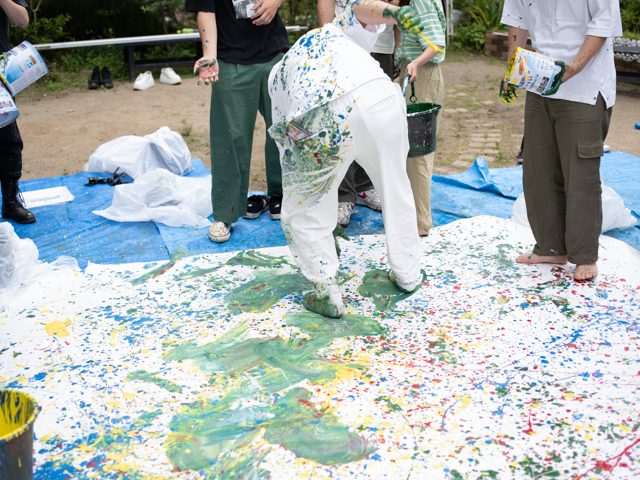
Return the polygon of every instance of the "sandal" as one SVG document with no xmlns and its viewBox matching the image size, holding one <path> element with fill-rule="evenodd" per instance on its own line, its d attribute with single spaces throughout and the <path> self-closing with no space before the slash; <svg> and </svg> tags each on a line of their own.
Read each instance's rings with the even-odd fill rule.
<svg viewBox="0 0 640 480">
<path fill-rule="evenodd" d="M 254 219 L 258 218 L 261 214 L 269 208 L 267 198 L 263 195 L 252 195 L 247 198 L 247 209 L 245 215 L 243 215 L 243 218 L 248 219 Z"/>
<path fill-rule="evenodd" d="M 209 238 L 212 242 L 219 243 L 227 242 L 230 238 L 231 233 L 231 228 L 230 224 L 226 224 L 218 221 L 214 221 L 209 230 Z"/>
</svg>

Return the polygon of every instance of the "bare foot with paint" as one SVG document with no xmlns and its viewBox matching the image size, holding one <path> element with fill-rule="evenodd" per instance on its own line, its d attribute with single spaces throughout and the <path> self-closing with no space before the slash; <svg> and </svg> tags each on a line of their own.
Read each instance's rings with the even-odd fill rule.
<svg viewBox="0 0 640 480">
<path fill-rule="evenodd" d="M 516 259 L 517 263 L 532 265 L 537 264 L 564 264 L 568 262 L 567 256 L 544 256 L 538 255 L 530 252 L 525 254 L 519 255 Z"/>
<path fill-rule="evenodd" d="M 590 281 L 594 279 L 598 275 L 598 271 L 597 264 L 591 264 L 587 265 L 577 265 L 575 270 L 574 277 L 576 281 Z"/>
</svg>

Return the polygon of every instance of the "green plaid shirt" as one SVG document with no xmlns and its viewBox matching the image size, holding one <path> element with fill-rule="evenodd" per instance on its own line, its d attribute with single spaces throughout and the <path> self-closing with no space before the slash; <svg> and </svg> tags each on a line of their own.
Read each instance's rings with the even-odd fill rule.
<svg viewBox="0 0 640 480">
<path fill-rule="evenodd" d="M 446 45 L 446 22 L 441 0 L 411 0 L 410 5 L 417 12 L 420 24 L 423 28 L 422 33 L 434 44 L 442 47 Z M 402 31 L 400 43 L 395 53 L 396 59 L 399 63 L 408 63 L 414 60 L 422 54 L 428 47 L 428 46 L 420 36 Z M 433 63 L 439 63 L 443 61 L 445 57 L 444 52 L 435 56 L 432 60 Z"/>
</svg>

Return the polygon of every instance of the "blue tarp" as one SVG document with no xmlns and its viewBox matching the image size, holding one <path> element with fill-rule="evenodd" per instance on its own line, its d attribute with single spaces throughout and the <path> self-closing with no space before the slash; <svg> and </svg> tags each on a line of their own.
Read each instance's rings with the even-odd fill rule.
<svg viewBox="0 0 640 480">
<path fill-rule="evenodd" d="M 272 221 L 267 214 L 256 220 L 241 220 L 235 224 L 231 241 L 216 245 L 208 240 L 208 228 L 176 228 L 150 222 L 118 223 L 93 214 L 93 210 L 108 208 L 111 203 L 114 187 L 104 184 L 85 186 L 88 176 L 108 177 L 99 173 L 81 173 L 72 175 L 23 181 L 20 188 L 27 191 L 66 185 L 76 199 L 66 204 L 35 208 L 37 222 L 30 225 L 13 225 L 20 238 L 32 238 L 38 247 L 41 260 L 52 261 L 62 254 L 75 257 L 82 269 L 89 263 L 119 263 L 162 260 L 201 253 L 214 253 L 255 248 L 286 245 L 286 241 L 278 221 Z M 489 169 L 484 158 L 478 158 L 472 167 L 460 174 L 447 176 L 434 175 L 432 187 L 432 208 L 435 225 L 442 225 L 458 219 L 481 215 L 489 215 L 506 218 L 511 216 L 513 201 L 521 191 L 521 167 Z M 604 155 L 601 171 L 606 184 L 616 190 L 636 216 L 640 219 L 640 158 L 620 151 Z M 346 230 L 347 235 L 383 233 L 382 214 L 359 206 Z M 640 249 L 640 227 L 633 227 L 606 233 Z M 191 176 L 201 176 L 209 173 L 201 162 L 196 159 Z"/>
</svg>

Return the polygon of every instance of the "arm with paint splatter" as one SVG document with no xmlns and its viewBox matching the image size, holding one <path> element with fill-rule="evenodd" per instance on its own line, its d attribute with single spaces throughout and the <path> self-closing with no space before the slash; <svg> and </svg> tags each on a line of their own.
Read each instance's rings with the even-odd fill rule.
<svg viewBox="0 0 640 480">
<path fill-rule="evenodd" d="M 331 23 L 335 17 L 336 0 L 317 0 L 317 14 L 319 26 L 323 26 L 324 24 Z"/>
<path fill-rule="evenodd" d="M 197 12 L 197 23 L 202 45 L 203 56 L 195 62 L 193 72 L 199 76 L 198 84 L 204 83 L 206 85 L 217 82 L 219 77 L 219 65 L 217 61 L 217 30 L 215 13 L 211 12 L 201 12 Z"/>
<path fill-rule="evenodd" d="M 421 32 L 422 29 L 417 21 L 415 11 L 410 7 L 398 7 L 382 1 L 372 1 L 364 0 L 353 6 L 353 10 L 356 17 L 363 25 L 374 24 L 386 24 L 397 25 L 400 29 L 417 33 Z"/>
</svg>

